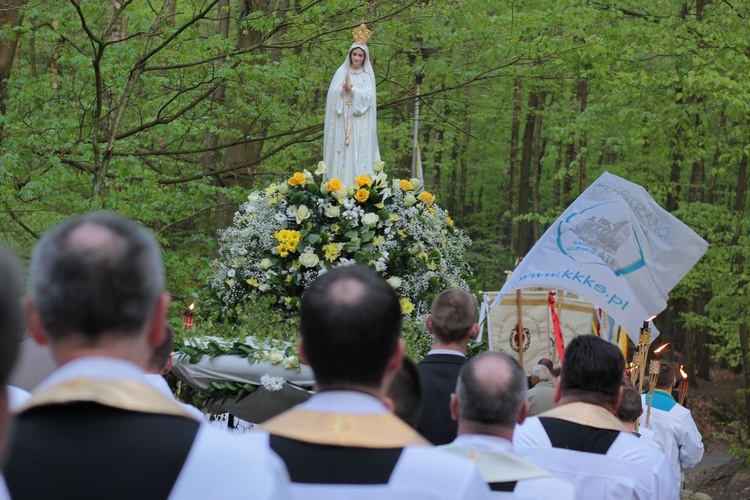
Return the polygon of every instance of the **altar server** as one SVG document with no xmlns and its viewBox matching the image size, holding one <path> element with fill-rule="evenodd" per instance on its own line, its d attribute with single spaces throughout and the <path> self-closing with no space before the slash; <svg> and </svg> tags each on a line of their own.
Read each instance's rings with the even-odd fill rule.
<svg viewBox="0 0 750 500">
<path fill-rule="evenodd" d="M 523 370 L 516 360 L 504 353 L 486 352 L 470 360 L 461 370 L 455 393 L 451 397 L 451 413 L 458 422 L 458 437 L 450 445 L 440 446 L 442 450 L 470 458 L 477 463 L 485 480 L 497 498 L 520 498 L 529 499 L 552 498 L 559 500 L 567 500 L 575 498 L 574 486 L 554 476 L 548 471 L 515 455 L 512 442 L 515 423 L 523 423 L 529 409 L 529 403 L 525 402 L 527 382 Z"/>
<path fill-rule="evenodd" d="M 669 464 L 663 453 L 642 445 L 637 437 L 628 432 L 614 414 L 620 403 L 622 389 L 621 384 L 624 371 L 624 358 L 616 346 L 594 336 L 583 335 L 576 338 L 566 347 L 560 383 L 556 395 L 557 407 L 538 416 L 528 418 L 514 433 L 514 443 L 520 455 L 533 461 L 575 484 L 578 497 L 583 499 L 594 498 L 620 499 L 649 498 L 668 500 L 679 498 L 677 486 L 673 480 Z"/>
<path fill-rule="evenodd" d="M 282 462 L 268 450 L 260 436 L 232 437 L 193 418 L 181 406 L 149 385 L 144 376 L 156 347 L 163 342 L 168 295 L 163 291 L 164 281 L 160 251 L 152 234 L 134 222 L 111 213 L 93 213 L 64 221 L 43 236 L 33 251 L 30 273 L 30 296 L 25 303 L 27 328 L 36 342 L 49 343 L 59 368 L 33 391 L 31 399 L 19 409 L 4 472 L 13 500 L 65 498 L 98 499 L 288 498 L 288 480 Z"/>
<path fill-rule="evenodd" d="M 286 462 L 296 499 L 352 499 L 363 500 L 428 498 L 433 499 L 478 499 L 487 497 L 489 490 L 475 465 L 468 460 L 437 451 L 409 426 L 388 412 L 381 401 L 394 375 L 401 368 L 404 344 L 400 336 L 402 322 L 399 301 L 390 285 L 374 272 L 356 266 L 335 268 L 320 276 L 308 287 L 301 300 L 299 353 L 302 361 L 310 365 L 315 375 L 317 393 L 308 401 L 264 424 L 263 428 L 270 433 L 270 445 Z"/>
<path fill-rule="evenodd" d="M 18 263 L 9 251 L 4 248 L 0 247 L 0 300 L 0 459 L 5 449 L 9 415 L 9 408 L 11 398 L 7 384 L 12 370 L 17 358 L 19 346 L 24 327 L 21 303 L 21 281 L 18 269 Z M 2 474 L 0 474 L 0 500 L 8 500 L 10 497 Z"/>
<path fill-rule="evenodd" d="M 704 451 L 701 435 L 692 417 L 690 410 L 676 402 L 671 392 L 676 380 L 676 367 L 670 361 L 662 361 L 657 381 L 650 412 L 646 411 L 640 416 L 640 423 L 643 429 L 647 429 L 654 432 L 654 440 L 659 443 L 670 461 L 675 479 L 678 484 L 682 484 L 682 470 L 695 467 L 702 459 Z M 649 395 L 645 394 L 643 398 L 643 406 L 648 407 Z"/>
</svg>

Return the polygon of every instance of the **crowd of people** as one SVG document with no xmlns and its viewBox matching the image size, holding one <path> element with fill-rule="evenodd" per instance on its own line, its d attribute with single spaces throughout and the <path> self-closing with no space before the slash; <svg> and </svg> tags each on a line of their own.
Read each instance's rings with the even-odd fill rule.
<svg viewBox="0 0 750 500">
<path fill-rule="evenodd" d="M 304 293 L 300 305 L 299 357 L 316 375 L 314 396 L 243 435 L 232 435 L 207 424 L 195 410 L 175 400 L 159 376 L 169 370 L 170 334 L 165 318 L 169 302 L 159 248 L 152 234 L 140 225 L 115 214 L 99 212 L 75 217 L 56 225 L 40 239 L 31 257 L 27 297 L 22 300 L 19 267 L 9 251 L 0 252 L 0 413 L 0 452 L 4 455 L 0 485 L 0 499 L 201 499 L 382 499 L 578 498 L 679 499 L 681 469 L 693 466 L 702 458 L 702 445 L 689 411 L 673 400 L 667 375 L 654 392 L 648 437 L 638 425 L 644 403 L 636 390 L 622 386 L 625 360 L 617 347 L 594 336 L 579 336 L 566 346 L 560 377 L 551 382 L 549 366 L 532 370 L 533 389 L 518 361 L 505 354 L 488 351 L 467 361 L 466 346 L 478 333 L 476 300 L 470 293 L 452 288 L 435 297 L 425 323 L 434 338 L 431 352 L 416 366 L 404 356 L 399 299 L 390 285 L 376 273 L 357 266 L 339 267 L 319 276 Z M 10 416 L 7 383 L 24 330 L 39 344 L 49 344 L 58 367 Z M 531 417 L 530 408 L 546 404 Z"/>
</svg>

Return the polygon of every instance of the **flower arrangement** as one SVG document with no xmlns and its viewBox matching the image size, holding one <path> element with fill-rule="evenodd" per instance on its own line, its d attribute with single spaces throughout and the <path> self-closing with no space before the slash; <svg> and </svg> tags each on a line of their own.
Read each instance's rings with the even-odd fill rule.
<svg viewBox="0 0 750 500">
<path fill-rule="evenodd" d="M 471 240 L 452 221 L 446 212 L 436 204 L 434 195 L 426 190 L 418 179 L 388 179 L 381 162 L 376 163 L 371 174 L 358 176 L 353 186 L 345 186 L 338 178 L 324 179 L 328 169 L 321 161 L 313 173 L 306 170 L 296 172 L 284 182 L 272 183 L 264 190 L 252 192 L 235 215 L 233 225 L 220 232 L 220 258 L 212 263 L 211 286 L 225 308 L 230 309 L 260 296 L 272 296 L 277 305 L 289 310 L 295 309 L 304 290 L 316 277 L 334 267 L 355 264 L 370 268 L 384 276 L 399 295 L 403 314 L 414 318 L 424 314 L 430 297 L 448 287 L 468 288 L 465 278 L 470 270 L 463 256 Z"/>
</svg>

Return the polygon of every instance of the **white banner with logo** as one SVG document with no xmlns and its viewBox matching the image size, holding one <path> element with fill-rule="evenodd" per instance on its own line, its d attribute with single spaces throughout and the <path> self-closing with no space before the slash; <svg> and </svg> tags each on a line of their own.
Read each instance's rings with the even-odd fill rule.
<svg viewBox="0 0 750 500">
<path fill-rule="evenodd" d="M 666 309 L 668 293 L 687 273 L 706 251 L 708 244 L 686 225 L 660 207 L 642 187 L 612 174 L 604 173 L 575 200 L 535 244 L 504 285 L 492 304 L 492 308 L 500 304 L 506 294 L 517 289 L 540 287 L 568 290 L 587 299 L 608 313 L 625 329 L 635 343 L 643 321 Z M 652 327 L 652 341 L 659 332 Z"/>
</svg>

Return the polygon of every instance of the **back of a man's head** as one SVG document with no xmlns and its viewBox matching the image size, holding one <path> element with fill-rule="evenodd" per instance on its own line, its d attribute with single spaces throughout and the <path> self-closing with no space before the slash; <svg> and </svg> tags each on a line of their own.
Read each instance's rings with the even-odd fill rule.
<svg viewBox="0 0 750 500">
<path fill-rule="evenodd" d="M 380 385 L 389 360 L 396 351 L 401 331 L 401 312 L 398 298 L 390 285 L 376 273 L 358 266 L 346 266 L 333 269 L 318 277 L 303 294 L 300 307 L 300 328 L 304 351 L 315 376 L 318 386 L 342 386 L 361 385 L 375 387 Z"/>
<path fill-rule="evenodd" d="M 412 427 L 416 427 L 421 405 L 422 397 L 419 373 L 415 363 L 406 356 L 404 356 L 402 367 L 395 375 L 387 391 L 387 396 L 393 403 L 393 413 L 403 421 Z"/>
<path fill-rule="evenodd" d="M 461 289 L 448 289 L 437 295 L 432 303 L 430 313 L 433 333 L 438 340 L 446 343 L 467 342 L 472 332 L 472 328 L 477 320 L 477 307 L 476 298 L 470 293 Z"/>
<path fill-rule="evenodd" d="M 676 377 L 675 365 L 669 361 L 660 361 L 660 367 L 659 374 L 657 379 L 656 388 L 664 390 L 670 392 L 674 385 Z"/>
<path fill-rule="evenodd" d="M 173 328 L 171 325 L 167 324 L 165 328 L 166 333 L 163 342 L 156 348 L 150 361 L 150 369 L 155 373 L 164 374 L 173 352 L 174 348 L 175 333 Z"/>
<path fill-rule="evenodd" d="M 520 410 L 526 399 L 527 383 L 524 371 L 515 359 L 504 353 L 490 351 L 477 356 L 468 361 L 461 369 L 456 388 L 460 422 L 471 422 L 477 424 L 512 428 L 518 420 Z"/>
<path fill-rule="evenodd" d="M 0 375 L 0 387 L 4 387 L 7 383 L 16 360 L 24 327 L 23 314 L 21 304 L 21 276 L 19 270 L 19 263 L 13 254 L 5 248 L 0 247 Z"/>
<path fill-rule="evenodd" d="M 548 372 L 552 372 L 554 365 L 552 361 L 548 358 L 542 358 L 538 361 L 538 363 L 536 364 L 545 366 L 550 371 Z"/>
<path fill-rule="evenodd" d="M 642 412 L 642 402 L 641 397 L 637 390 L 631 387 L 624 387 L 623 389 L 621 402 L 616 412 L 617 418 L 623 422 L 628 423 L 634 423 L 640 416 Z"/>
<path fill-rule="evenodd" d="M 566 346 L 561 376 L 561 389 L 563 397 L 593 404 L 614 404 L 618 397 L 624 370 L 624 359 L 618 347 L 593 335 L 582 335 L 573 339 L 570 344 Z"/>
<path fill-rule="evenodd" d="M 531 369 L 531 377 L 533 382 L 535 377 L 538 381 L 536 383 L 540 382 L 549 381 L 550 377 L 550 372 L 547 367 L 541 364 L 536 364 Z"/>
<path fill-rule="evenodd" d="M 33 251 L 30 272 L 30 293 L 47 335 L 53 342 L 74 335 L 95 343 L 104 333 L 128 336 L 137 334 L 150 319 L 164 286 L 164 276 L 159 246 L 153 236 L 136 222 L 112 213 L 98 212 L 71 218 L 55 226 L 42 237 Z"/>
</svg>

